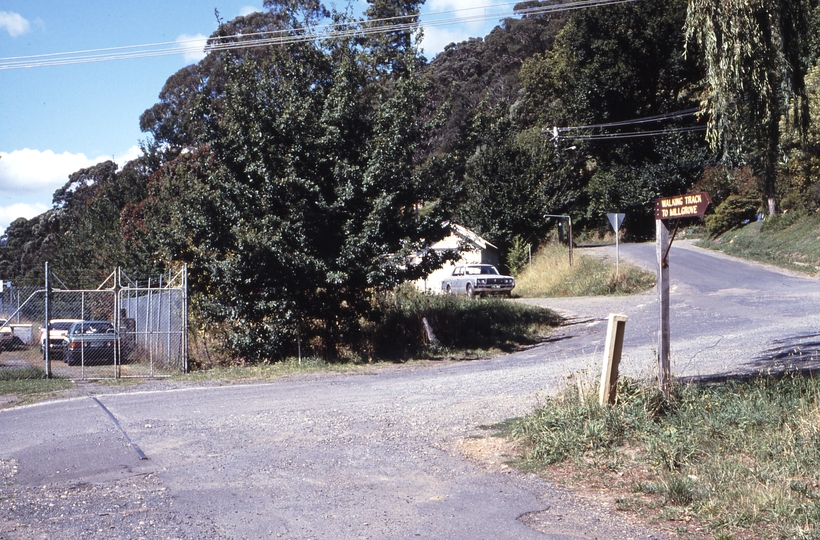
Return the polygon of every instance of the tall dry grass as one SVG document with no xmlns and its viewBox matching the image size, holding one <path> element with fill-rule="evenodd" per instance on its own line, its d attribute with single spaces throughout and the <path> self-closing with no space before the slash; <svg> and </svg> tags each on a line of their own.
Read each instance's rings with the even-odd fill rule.
<svg viewBox="0 0 820 540">
<path fill-rule="evenodd" d="M 532 266 L 527 268 L 516 277 L 515 295 L 526 297 L 558 297 L 632 294 L 647 290 L 654 286 L 656 279 L 655 275 L 628 264 L 621 264 L 617 273 L 614 263 L 574 251 L 573 263 L 570 267 L 567 247 L 559 244 L 548 244 L 540 248 L 533 258 Z"/>
</svg>

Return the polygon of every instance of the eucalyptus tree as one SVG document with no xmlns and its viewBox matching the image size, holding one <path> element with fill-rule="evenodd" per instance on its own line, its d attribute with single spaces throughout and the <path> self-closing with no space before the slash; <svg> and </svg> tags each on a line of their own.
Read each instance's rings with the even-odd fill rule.
<svg viewBox="0 0 820 540">
<path fill-rule="evenodd" d="M 807 69 L 809 36 L 808 7 L 806 0 L 688 0 L 688 10 L 685 27 L 688 47 L 696 48 L 705 61 L 707 87 L 702 109 L 709 117 L 707 139 L 714 149 L 720 149 L 728 162 L 750 162 L 759 178 L 768 214 L 776 213 L 776 180 L 781 137 L 781 120 L 786 116 L 794 127 L 804 134 L 809 118 L 804 77 Z"/>
</svg>

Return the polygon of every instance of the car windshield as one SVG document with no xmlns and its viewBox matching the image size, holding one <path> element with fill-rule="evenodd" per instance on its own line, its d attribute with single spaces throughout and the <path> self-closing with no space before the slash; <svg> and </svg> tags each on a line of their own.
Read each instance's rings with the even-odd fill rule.
<svg viewBox="0 0 820 540">
<path fill-rule="evenodd" d="M 113 325 L 107 322 L 92 322 L 88 323 L 84 323 L 76 325 L 73 331 L 74 334 L 89 334 L 112 333 L 114 332 Z"/>
<path fill-rule="evenodd" d="M 50 324 L 50 328 L 54 330 L 68 330 L 71 326 L 74 323 L 70 322 L 54 322 Z"/>
<path fill-rule="evenodd" d="M 487 265 L 483 265 L 481 266 L 472 266 L 467 268 L 467 274 L 472 275 L 480 275 L 478 274 L 487 275 L 499 275 L 495 267 Z"/>
</svg>

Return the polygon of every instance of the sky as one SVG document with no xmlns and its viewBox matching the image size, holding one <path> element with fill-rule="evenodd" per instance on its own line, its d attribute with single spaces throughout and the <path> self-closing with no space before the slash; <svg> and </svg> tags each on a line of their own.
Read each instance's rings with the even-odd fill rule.
<svg viewBox="0 0 820 540">
<path fill-rule="evenodd" d="M 139 142 L 148 136 L 139 130 L 139 116 L 158 101 L 158 95 L 168 77 L 180 69 L 203 58 L 204 52 L 180 51 L 177 55 L 19 69 L 0 69 L 0 233 L 18 217 L 32 218 L 51 208 L 53 192 L 67 182 L 70 173 L 112 158 L 120 167 L 139 155 Z M 19 57 L 148 44 L 202 41 L 217 28 L 215 8 L 224 21 L 262 9 L 262 0 L 143 0 L 136 2 L 41 0 L 0 0 L 0 63 Z M 513 4 L 501 4 L 502 0 L 428 0 L 422 9 L 422 22 L 429 21 L 421 46 L 429 60 L 450 43 L 487 35 L 504 14 L 509 14 Z"/>
</svg>

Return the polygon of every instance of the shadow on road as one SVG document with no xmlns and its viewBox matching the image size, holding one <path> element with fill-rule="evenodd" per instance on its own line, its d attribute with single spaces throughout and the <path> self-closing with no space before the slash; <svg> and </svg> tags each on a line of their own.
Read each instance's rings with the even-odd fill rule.
<svg viewBox="0 0 820 540">
<path fill-rule="evenodd" d="M 763 377 L 778 378 L 788 375 L 800 374 L 806 376 L 813 376 L 820 373 L 820 333 L 808 333 L 788 337 L 774 341 L 773 346 L 740 366 L 739 370 L 733 372 L 682 378 L 678 380 L 685 383 L 720 383 L 730 381 L 746 381 Z"/>
</svg>

